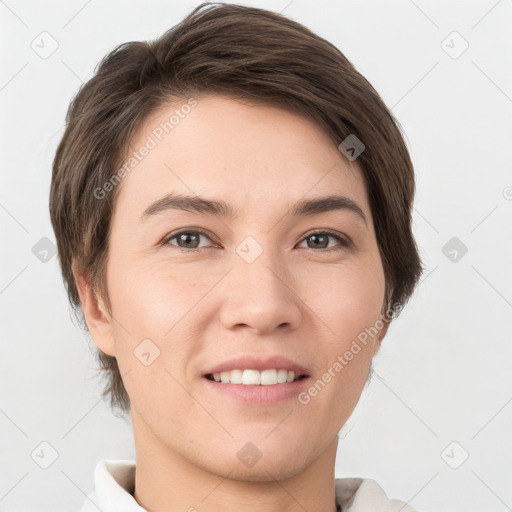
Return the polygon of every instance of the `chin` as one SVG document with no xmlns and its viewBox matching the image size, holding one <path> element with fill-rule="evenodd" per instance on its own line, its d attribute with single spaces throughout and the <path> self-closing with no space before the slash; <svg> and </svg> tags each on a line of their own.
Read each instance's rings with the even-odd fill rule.
<svg viewBox="0 0 512 512">
<path fill-rule="evenodd" d="M 242 441 L 234 441 L 235 448 L 227 447 L 221 453 L 217 454 L 213 450 L 211 460 L 205 461 L 207 466 L 202 467 L 208 471 L 234 480 L 258 482 L 270 482 L 290 478 L 303 471 L 311 463 L 304 449 L 304 445 L 299 444 L 300 450 L 295 443 L 287 445 L 287 449 L 283 449 L 281 443 L 281 449 L 262 439 L 254 444 L 246 439 Z"/>
<path fill-rule="evenodd" d="M 263 458 L 251 468 L 246 467 L 235 459 L 231 466 L 231 472 L 222 471 L 223 476 L 233 480 L 253 482 L 272 482 L 276 480 L 285 480 L 293 477 L 299 473 L 304 469 L 300 464 L 290 464 L 290 460 L 270 460 L 264 461 Z"/>
</svg>

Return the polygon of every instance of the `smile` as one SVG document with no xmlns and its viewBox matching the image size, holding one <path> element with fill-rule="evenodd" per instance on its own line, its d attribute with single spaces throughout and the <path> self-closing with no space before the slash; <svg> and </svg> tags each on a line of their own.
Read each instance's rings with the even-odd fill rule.
<svg viewBox="0 0 512 512">
<path fill-rule="evenodd" d="M 217 382 L 247 385 L 270 385 L 290 383 L 306 377 L 306 375 L 296 375 L 294 371 L 283 369 L 269 369 L 261 371 L 253 369 L 237 369 L 233 370 L 211 374 L 207 374 L 206 378 Z"/>
<path fill-rule="evenodd" d="M 294 371 L 272 369 L 260 371 L 249 369 L 245 369 L 204 375 L 204 382 L 214 391 L 233 398 L 247 405 L 271 405 L 296 396 L 301 392 L 309 379 L 308 375 L 300 375 L 296 377 Z"/>
</svg>

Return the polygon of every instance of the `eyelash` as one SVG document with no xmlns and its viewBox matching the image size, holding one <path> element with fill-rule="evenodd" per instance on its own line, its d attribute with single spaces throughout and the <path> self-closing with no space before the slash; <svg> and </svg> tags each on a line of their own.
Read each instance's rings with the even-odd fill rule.
<svg viewBox="0 0 512 512">
<path fill-rule="evenodd" d="M 309 233 L 301 239 L 300 243 L 301 243 L 308 238 L 314 235 L 325 234 L 334 238 L 339 242 L 342 247 L 341 248 L 326 248 L 318 250 L 306 248 L 318 252 L 327 252 L 346 249 L 352 244 L 349 240 L 338 233 L 329 229 L 322 229 L 324 230 L 319 230 Z M 183 230 L 165 237 L 160 244 L 161 246 L 170 245 L 170 241 L 183 234 L 198 233 L 203 235 L 211 240 L 210 234 L 206 231 L 196 227 L 195 229 Z M 203 248 L 187 249 L 176 246 L 172 246 L 182 252 L 190 253 L 197 252 Z"/>
</svg>

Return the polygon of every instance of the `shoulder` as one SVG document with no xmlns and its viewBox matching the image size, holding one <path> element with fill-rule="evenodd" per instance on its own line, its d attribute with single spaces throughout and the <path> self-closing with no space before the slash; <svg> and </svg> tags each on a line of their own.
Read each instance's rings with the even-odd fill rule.
<svg viewBox="0 0 512 512">
<path fill-rule="evenodd" d="M 343 512 L 415 512 L 413 508 L 403 501 L 388 498 L 381 486 L 374 479 L 352 478 L 335 479 L 336 498 L 341 507 Z"/>
</svg>

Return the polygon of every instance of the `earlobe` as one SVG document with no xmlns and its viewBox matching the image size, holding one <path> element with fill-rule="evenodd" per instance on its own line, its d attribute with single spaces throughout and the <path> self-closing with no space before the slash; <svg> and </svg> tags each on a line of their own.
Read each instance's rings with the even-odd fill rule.
<svg viewBox="0 0 512 512">
<path fill-rule="evenodd" d="M 73 263 L 72 268 L 86 323 L 91 337 L 98 348 L 108 355 L 115 357 L 115 348 L 113 332 L 113 324 L 112 319 L 101 299 L 97 297 L 87 280 L 84 272 L 79 266 Z"/>
<path fill-rule="evenodd" d="M 383 327 L 379 329 L 379 333 L 376 339 L 374 347 L 374 357 L 378 353 L 381 347 L 383 339 L 386 335 L 389 327 L 390 321 L 391 320 L 383 319 L 382 321 L 384 325 L 383 326 Z"/>
<path fill-rule="evenodd" d="M 384 325 L 382 329 L 380 330 L 379 335 L 379 344 L 381 344 L 383 339 L 386 335 L 389 327 L 390 321 L 388 320 L 384 320 Z"/>
</svg>

